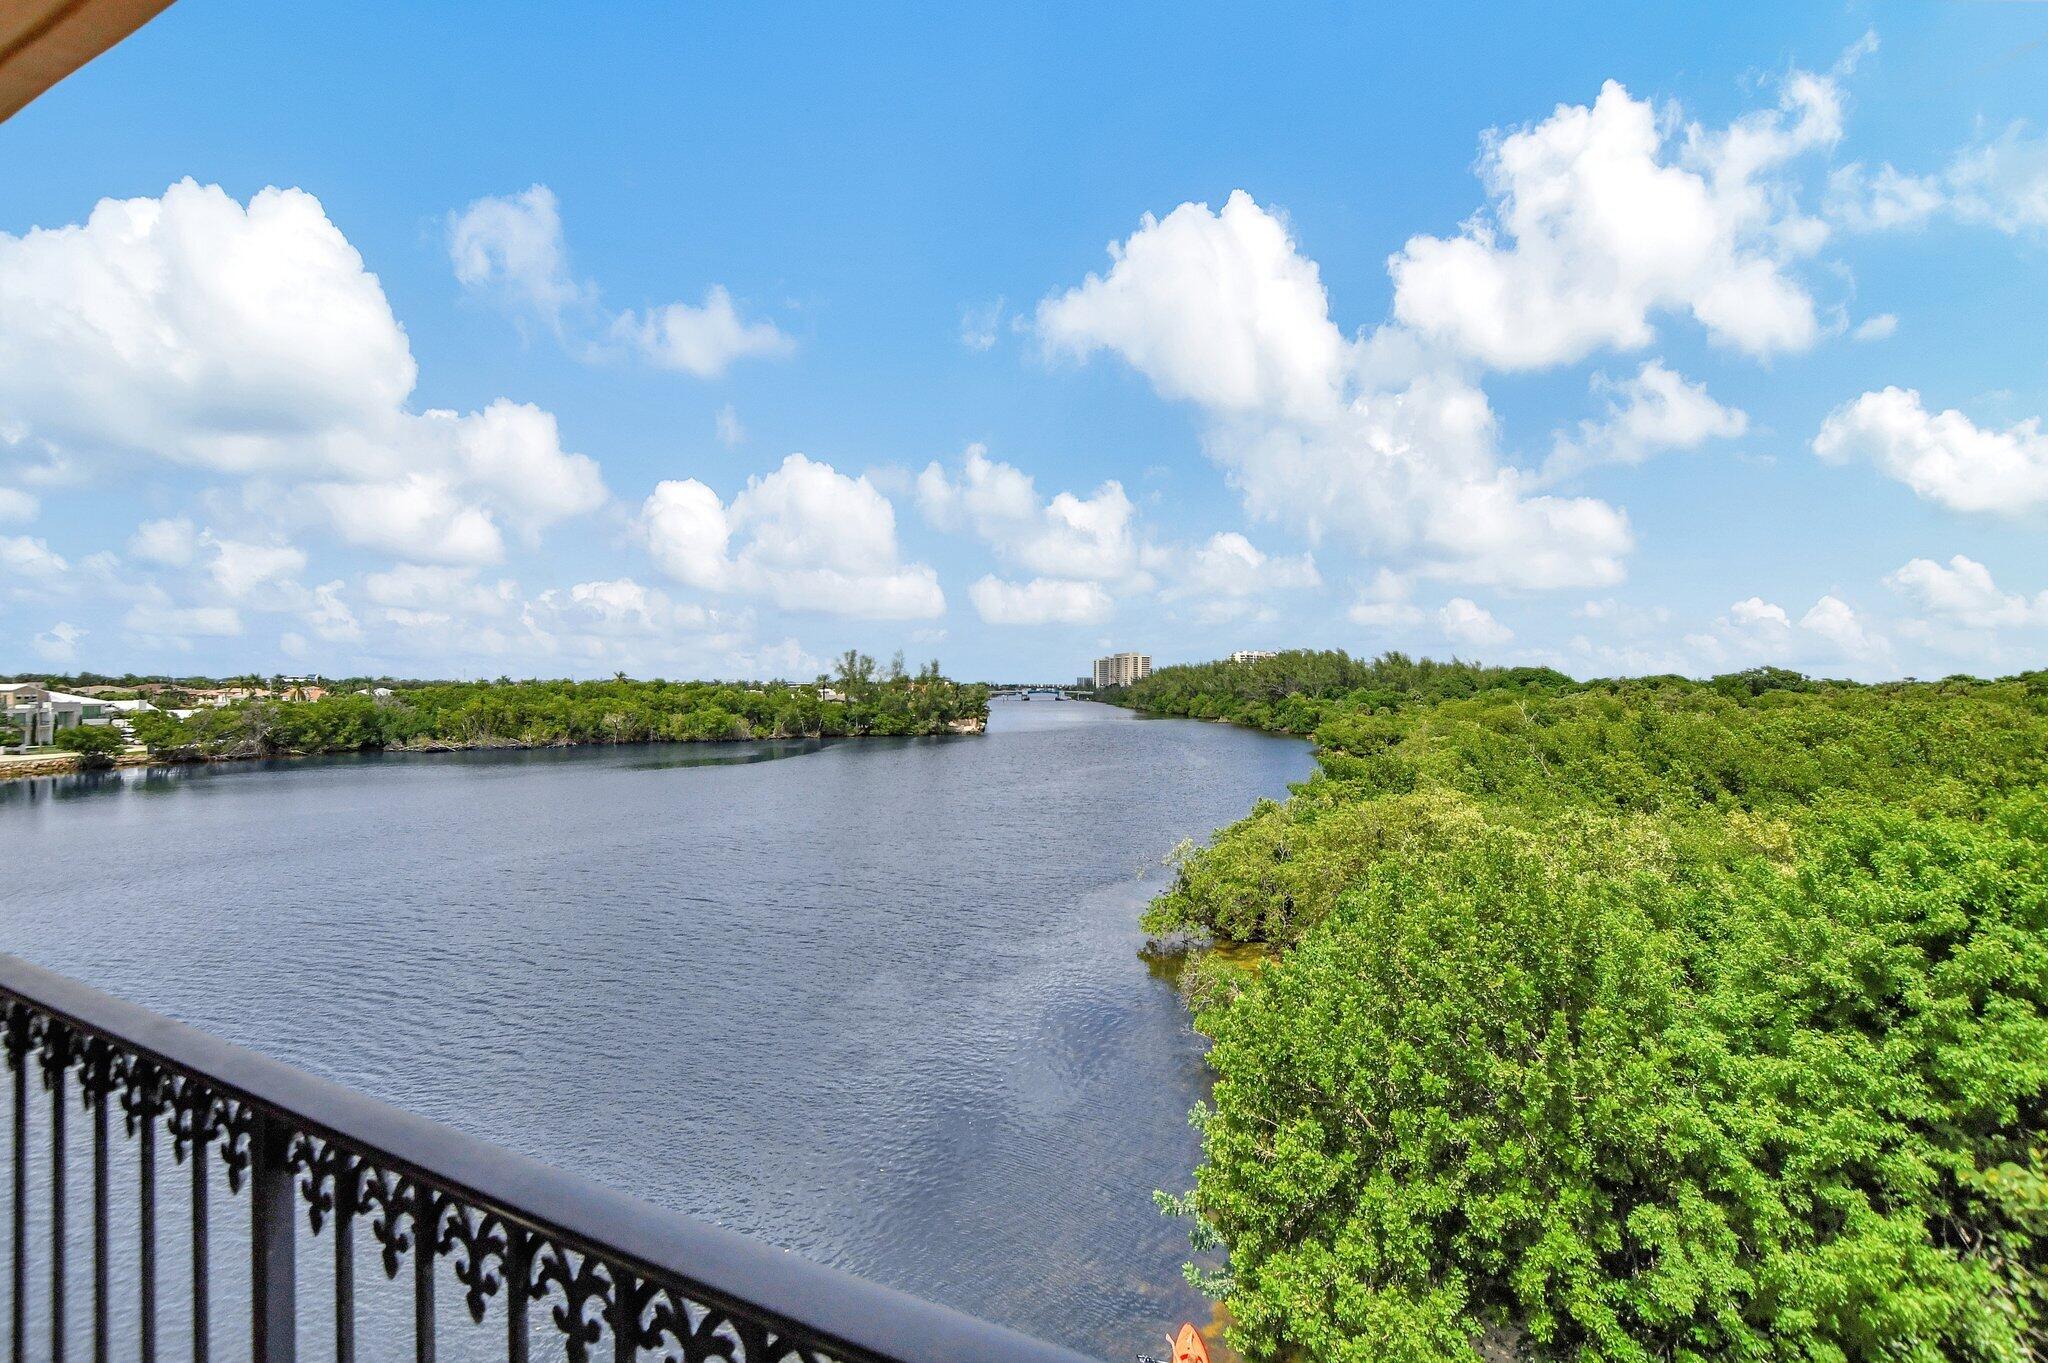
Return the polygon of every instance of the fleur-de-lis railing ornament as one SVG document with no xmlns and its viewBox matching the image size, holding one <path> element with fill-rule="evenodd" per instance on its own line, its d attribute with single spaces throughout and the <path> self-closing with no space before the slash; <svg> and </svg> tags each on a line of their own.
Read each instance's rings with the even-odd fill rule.
<svg viewBox="0 0 2048 1363">
<path fill-rule="evenodd" d="M 174 1160 L 183 1164 L 190 1153 L 207 1148 L 219 1133 L 222 1116 L 220 1101 L 211 1089 L 196 1079 L 181 1076 L 171 1084 L 168 1128 L 171 1135 Z"/>
<path fill-rule="evenodd" d="M 671 1290 L 662 1290 L 656 1298 L 643 1342 L 644 1347 L 659 1351 L 663 1363 L 708 1363 L 712 1360 L 721 1360 L 725 1363 L 738 1363 L 742 1344 L 731 1320 L 722 1313 L 693 1302 Z"/>
<path fill-rule="evenodd" d="M 362 1167 L 357 1206 L 370 1215 L 371 1234 L 381 1247 L 381 1261 L 387 1278 L 396 1279 L 401 1261 L 413 1248 L 416 1236 L 413 1224 L 416 1212 L 414 1190 L 410 1181 L 390 1171 L 366 1164 Z"/>
<path fill-rule="evenodd" d="M 588 1363 L 591 1347 L 599 1341 L 612 1314 L 613 1278 L 607 1267 L 593 1255 L 567 1248 L 550 1238 L 535 1251 L 535 1297 L 545 1297 L 551 1290 L 560 1292 L 562 1300 L 553 1307 L 552 1320 L 563 1338 L 569 1363 Z"/>
<path fill-rule="evenodd" d="M 218 1099 L 218 1129 L 222 1139 L 220 1154 L 231 1192 L 241 1193 L 251 1162 L 251 1142 L 254 1130 L 255 1114 L 247 1104 L 228 1098 Z"/>
<path fill-rule="evenodd" d="M 126 1133 L 131 1137 L 138 1136 L 145 1125 L 154 1125 L 170 1107 L 170 1079 L 159 1066 L 145 1058 L 137 1056 L 128 1058 L 124 1070 L 121 1098 Z"/>
<path fill-rule="evenodd" d="M 508 1261 L 508 1234 L 504 1223 L 496 1216 L 450 1202 L 444 1210 L 438 1250 L 442 1255 L 454 1254 L 452 1268 L 455 1278 L 466 1287 L 465 1303 L 474 1322 L 483 1322 L 487 1301 L 500 1291 Z"/>
<path fill-rule="evenodd" d="M 126 1073 L 132 1061 L 103 1038 L 88 1038 L 79 1050 L 79 1085 L 81 1106 L 90 1111 L 107 1101 L 116 1091 L 125 1087 Z"/>
<path fill-rule="evenodd" d="M 75 1057 L 74 1051 L 82 1043 L 69 1029 L 49 1024 L 49 1019 L 43 1019 L 36 1033 L 37 1050 L 43 1086 L 46 1091 L 54 1091 L 67 1073 Z"/>
<path fill-rule="evenodd" d="M 307 1135 L 300 1135 L 292 1142 L 291 1163 L 299 1174 L 299 1195 L 304 1202 L 310 1230 L 316 1235 L 320 1234 L 330 1218 L 347 1218 L 355 1215 L 360 1177 L 358 1159 L 339 1145 Z"/>
</svg>

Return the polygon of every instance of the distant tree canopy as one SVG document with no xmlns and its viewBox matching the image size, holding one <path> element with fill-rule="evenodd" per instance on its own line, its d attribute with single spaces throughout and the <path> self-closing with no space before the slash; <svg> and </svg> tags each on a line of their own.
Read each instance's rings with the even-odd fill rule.
<svg viewBox="0 0 2048 1363">
<path fill-rule="evenodd" d="M 80 725 L 60 730 L 52 740 L 54 746 L 78 755 L 81 767 L 89 769 L 104 769 L 112 766 L 114 758 L 128 747 L 127 739 L 118 731 L 108 726 L 84 726 Z"/>
<path fill-rule="evenodd" d="M 1373 660 L 1356 659 L 1342 651 L 1293 650 L 1239 663 L 1226 661 L 1162 668 L 1128 687 L 1105 689 L 1102 699 L 1155 713 L 1227 720 L 1282 732 L 1311 735 L 1327 714 L 1385 712 L 1405 705 L 1467 696 L 1488 689 L 1565 690 L 1579 685 L 1566 675 L 1547 668 L 1503 668 L 1412 658 L 1394 651 Z"/>
<path fill-rule="evenodd" d="M 1766 669 L 1697 683 L 1674 677 L 1580 684 L 1554 675 L 1304 653 L 1266 661 L 1321 688 L 1302 698 L 1256 691 L 1260 663 L 1163 670 L 1125 694 L 1287 729 L 1313 705 L 1320 772 L 1181 858 L 1175 884 L 1146 915 L 1152 932 L 1265 945 L 1263 969 L 1198 964 L 1189 983 L 1218 1081 L 1198 1117 L 1206 1156 L 1182 1209 L 1230 1255 L 1222 1274 L 1191 1273 L 1230 1307 L 1233 1341 L 1252 1359 L 1443 1360 L 1516 1355 L 1539 1360 L 2033 1360 L 2048 1354 L 2048 695 L 2042 676 L 1863 686 Z"/>
<path fill-rule="evenodd" d="M 934 663 L 917 674 L 836 682 L 829 701 L 820 685 L 642 681 L 527 681 L 403 683 L 345 690 L 338 688 L 317 701 L 253 700 L 200 709 L 185 718 L 145 711 L 134 718 L 134 733 L 154 754 L 168 758 L 330 753 L 406 747 L 519 745 L 936 734 L 987 716 L 987 688 L 948 681 Z"/>
</svg>

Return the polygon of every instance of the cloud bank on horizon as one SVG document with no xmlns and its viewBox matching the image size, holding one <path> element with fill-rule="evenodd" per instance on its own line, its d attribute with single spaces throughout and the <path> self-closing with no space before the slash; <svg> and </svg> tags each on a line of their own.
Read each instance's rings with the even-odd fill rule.
<svg viewBox="0 0 2048 1363">
<path fill-rule="evenodd" d="M 432 236 L 452 313 L 516 337 L 520 383 L 450 407 L 424 401 L 489 371 L 465 356 L 458 385 L 438 378 L 377 270 L 308 183 L 234 194 L 203 174 L 0 236 L 0 669 L 807 675 L 843 643 L 968 655 L 960 673 L 1068 677 L 1103 647 L 1142 646 L 1162 661 L 1249 646 L 1399 647 L 1596 673 L 1723 670 L 1765 663 L 1860 676 L 2041 666 L 2048 637 L 2048 446 L 2039 355 L 2031 391 L 1970 392 L 1902 363 L 1889 381 L 1830 386 L 1906 328 L 1962 325 L 1929 296 L 1881 313 L 1859 302 L 1859 261 L 1941 232 L 2038 274 L 2048 219 L 2048 141 L 2020 121 L 1985 126 L 1925 170 L 1843 153 L 1872 36 L 1821 69 L 1785 69 L 1719 122 L 1608 80 L 1510 127 L 1475 127 L 1477 194 L 1462 219 L 1424 215 L 1397 241 L 1308 234 L 1255 184 L 1130 208 L 1098 269 L 1037 278 L 1035 306 L 1011 308 L 998 291 L 923 320 L 942 344 L 1042 395 L 1083 392 L 1179 439 L 1185 455 L 1161 467 L 1102 447 L 1033 469 L 1050 436 L 1024 412 L 954 415 L 955 439 L 849 459 L 841 430 L 813 421 L 800 448 L 763 449 L 752 428 L 775 413 L 729 395 L 749 373 L 834 392 L 845 423 L 931 401 L 907 361 L 898 391 L 849 395 L 830 373 L 830 332 L 867 323 L 809 283 L 738 289 L 685 259 L 656 272 L 672 291 L 617 304 L 634 287 L 581 271 L 568 234 L 576 203 L 541 183 L 435 210 Z M 1745 541 L 1744 519 L 1635 514 L 1631 502 L 1685 501 L 1684 479 L 1797 465 L 1818 532 L 1811 543 L 1705 553 L 1706 540 Z M 621 432 L 592 414 L 619 385 L 703 392 L 716 423 Z M 1818 417 L 1788 430 L 1739 394 L 1792 388 Z M 1327 277 L 1359 295 L 1377 258 L 1383 306 L 1340 313 Z M 1994 577 L 1987 543 L 2027 580 Z"/>
</svg>

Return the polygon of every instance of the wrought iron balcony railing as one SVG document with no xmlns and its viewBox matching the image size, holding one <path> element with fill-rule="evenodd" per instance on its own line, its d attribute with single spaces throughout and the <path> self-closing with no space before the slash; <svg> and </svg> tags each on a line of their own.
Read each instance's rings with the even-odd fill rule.
<svg viewBox="0 0 2048 1363">
<path fill-rule="evenodd" d="M 352 1363 L 356 1349 L 355 1232 L 365 1225 L 389 1278 L 410 1272 L 415 1359 L 436 1357 L 436 1292 L 444 1271 L 462 1293 L 472 1325 L 512 1363 L 535 1357 L 681 1363 L 1083 1363 L 1073 1353 L 781 1252 L 747 1237 L 648 1205 L 244 1050 L 11 956 L 0 955 L 0 1035 L 12 1089 L 11 1356 L 15 1363 L 67 1359 L 67 1331 L 84 1320 L 91 1358 L 206 1357 L 218 1331 L 211 1319 L 213 1184 L 247 1201 L 247 1339 L 255 1363 L 291 1363 L 299 1340 L 297 1222 L 332 1245 L 331 1356 Z M 181 1339 L 159 1339 L 159 1147 L 166 1143 L 189 1177 L 189 1228 L 189 1300 L 177 1303 Z M 72 1105 L 89 1128 L 91 1303 L 73 1299 L 72 1242 L 87 1238 L 66 1202 L 84 1171 L 69 1169 Z M 111 1152 L 117 1140 L 134 1142 L 134 1214 L 116 1208 Z M 115 1230 L 134 1239 L 120 1254 L 133 1279 L 115 1282 Z"/>
</svg>

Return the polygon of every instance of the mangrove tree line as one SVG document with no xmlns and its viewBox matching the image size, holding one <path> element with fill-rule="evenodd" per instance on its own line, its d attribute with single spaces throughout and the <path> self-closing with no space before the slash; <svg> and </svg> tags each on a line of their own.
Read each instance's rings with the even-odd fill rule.
<svg viewBox="0 0 2048 1363">
<path fill-rule="evenodd" d="M 1213 1039 L 1214 1097 L 1197 1112 L 1205 1156 L 1186 1197 L 1164 1199 L 1228 1254 L 1222 1271 L 1189 1270 L 1229 1307 L 1232 1341 L 1252 1359 L 1340 1360 L 2028 1360 L 2043 1357 L 2048 1259 L 2048 675 L 1864 686 L 1766 669 L 1698 682 L 1672 677 L 1581 683 L 1551 672 L 1297 652 L 1247 664 L 1165 669 L 1110 699 L 1164 713 L 1204 715 L 1313 735 L 1320 771 L 1293 794 L 1180 855 L 1176 881 L 1145 918 L 1153 934 L 1247 945 L 1266 964 L 1250 971 L 1215 952 L 1188 972 L 1198 1027 Z"/>
</svg>

